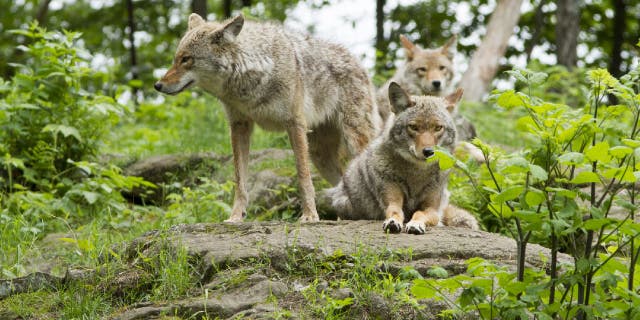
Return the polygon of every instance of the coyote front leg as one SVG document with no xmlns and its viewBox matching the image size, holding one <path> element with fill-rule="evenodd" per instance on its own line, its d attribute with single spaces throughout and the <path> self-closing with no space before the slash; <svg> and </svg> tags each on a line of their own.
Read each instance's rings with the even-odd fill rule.
<svg viewBox="0 0 640 320">
<path fill-rule="evenodd" d="M 383 200 L 386 206 L 385 213 L 385 220 L 383 223 L 383 231 L 391 233 L 399 233 L 403 230 L 404 214 L 402 208 L 403 206 L 404 198 L 403 194 L 401 190 L 395 186 L 388 185 L 384 188 L 383 193 Z"/>
<path fill-rule="evenodd" d="M 296 119 L 288 125 L 287 132 L 293 149 L 296 162 L 297 176 L 298 178 L 302 203 L 302 215 L 299 220 L 302 222 L 315 222 L 320 220 L 316 210 L 315 199 L 315 191 L 312 183 L 310 169 L 307 137 L 306 132 L 306 126 L 303 120 Z"/>
<path fill-rule="evenodd" d="M 225 222 L 241 222 L 246 215 L 246 210 L 248 203 L 248 195 L 246 185 L 248 170 L 250 139 L 254 123 L 250 120 L 232 120 L 230 125 L 231 137 L 231 143 L 233 151 L 233 157 L 235 176 L 236 189 L 235 190 L 233 207 L 231 215 Z"/>
</svg>

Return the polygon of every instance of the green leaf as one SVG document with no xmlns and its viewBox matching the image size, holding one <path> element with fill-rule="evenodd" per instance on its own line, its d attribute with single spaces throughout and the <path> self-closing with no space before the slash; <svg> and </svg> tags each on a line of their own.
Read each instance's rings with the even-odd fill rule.
<svg viewBox="0 0 640 320">
<path fill-rule="evenodd" d="M 514 156 L 505 160 L 501 165 L 503 173 L 525 173 L 529 171 L 531 167 L 529 161 L 522 157 L 518 156 Z"/>
<path fill-rule="evenodd" d="M 545 196 L 543 192 L 539 190 L 535 189 L 531 189 L 526 193 L 525 198 L 525 202 L 531 207 L 537 206 L 545 200 Z"/>
<path fill-rule="evenodd" d="M 427 275 L 428 275 L 435 278 L 446 278 L 448 277 L 448 273 L 447 270 L 439 266 L 433 266 L 427 270 Z"/>
<path fill-rule="evenodd" d="M 493 201 L 499 203 L 503 203 L 507 201 L 515 199 L 523 192 L 524 188 L 523 186 L 516 186 L 504 190 L 498 194 L 496 195 L 492 195 L 491 197 Z"/>
<path fill-rule="evenodd" d="M 602 172 L 602 176 L 607 179 L 611 179 L 613 178 L 617 179 L 622 182 L 635 182 L 637 179 L 635 174 L 630 169 L 620 168 L 611 168 Z"/>
<path fill-rule="evenodd" d="M 144 84 L 142 80 L 136 79 L 129 81 L 129 86 L 133 87 L 134 88 L 142 88 Z"/>
<path fill-rule="evenodd" d="M 583 226 L 586 230 L 590 230 L 594 231 L 599 230 L 604 226 L 605 226 L 614 222 L 610 219 L 606 218 L 602 218 L 598 219 L 589 219 L 584 222 Z"/>
<path fill-rule="evenodd" d="M 529 164 L 529 169 L 533 178 L 539 181 L 543 181 L 548 179 L 548 173 L 543 168 L 539 166 L 534 164 Z"/>
<path fill-rule="evenodd" d="M 529 222 L 531 224 L 538 224 L 542 221 L 543 215 L 538 213 L 534 211 L 526 210 L 518 210 L 514 212 L 514 216 L 515 216 L 521 219 L 521 220 Z"/>
<path fill-rule="evenodd" d="M 583 171 L 579 173 L 570 181 L 570 182 L 574 184 L 593 183 L 599 183 L 600 181 L 598 175 L 592 172 L 588 171 Z"/>
<path fill-rule="evenodd" d="M 418 299 L 431 299 L 437 297 L 438 292 L 434 289 L 435 287 L 431 280 L 417 279 L 413 281 L 413 285 L 411 288 L 411 294 Z"/>
<path fill-rule="evenodd" d="M 500 107 L 507 109 L 511 109 L 515 107 L 518 107 L 523 105 L 523 101 L 521 97 L 513 90 L 508 90 L 504 92 L 503 92 L 498 98 L 496 102 Z"/>
<path fill-rule="evenodd" d="M 632 153 L 633 149 L 629 147 L 625 146 L 614 146 L 609 149 L 609 153 L 614 157 L 620 159 Z"/>
<path fill-rule="evenodd" d="M 622 139 L 622 142 L 626 145 L 630 147 L 635 148 L 640 147 L 640 140 L 626 139 Z"/>
<path fill-rule="evenodd" d="M 565 153 L 558 157 L 559 164 L 560 163 L 566 165 L 578 165 L 583 163 L 584 159 L 584 154 L 577 152 L 567 152 L 569 153 Z"/>
<path fill-rule="evenodd" d="M 495 216 L 500 217 L 507 219 L 509 218 L 513 215 L 513 211 L 506 205 L 503 203 L 493 203 L 492 201 L 488 207 L 489 209 Z"/>
<path fill-rule="evenodd" d="M 566 197 L 567 198 L 574 199 L 577 195 L 578 194 L 574 191 L 563 188 L 548 187 L 544 189 L 547 192 L 553 192 L 560 196 Z"/>
<path fill-rule="evenodd" d="M 82 143 L 82 139 L 80 133 L 76 128 L 63 125 L 53 124 L 49 124 L 42 129 L 43 132 L 53 132 L 56 134 L 60 133 L 65 137 L 73 136 L 77 140 Z"/>
<path fill-rule="evenodd" d="M 593 162 L 596 161 L 603 162 L 607 162 L 611 159 L 608 152 L 609 150 L 609 146 L 608 142 L 604 141 L 596 144 L 585 151 L 585 154 L 588 160 Z"/>
<path fill-rule="evenodd" d="M 451 154 L 440 149 L 436 149 L 434 157 L 430 158 L 431 159 L 437 160 L 439 165 L 440 170 L 446 170 L 450 169 L 455 166 L 456 160 Z"/>
<path fill-rule="evenodd" d="M 515 281 L 504 286 L 505 290 L 514 296 L 524 292 L 529 284 L 525 282 Z"/>
<path fill-rule="evenodd" d="M 545 73 L 541 72 L 531 72 L 529 76 L 530 85 L 535 85 L 540 84 L 545 81 L 545 79 L 549 76 Z"/>
<path fill-rule="evenodd" d="M 98 200 L 100 196 L 98 193 L 87 191 L 82 191 L 82 194 L 88 204 L 93 204 Z"/>
<path fill-rule="evenodd" d="M 509 70 L 504 72 L 512 76 L 517 80 L 523 82 L 527 83 L 527 79 L 523 73 L 523 70 L 521 69 L 514 68 L 514 70 Z"/>
</svg>

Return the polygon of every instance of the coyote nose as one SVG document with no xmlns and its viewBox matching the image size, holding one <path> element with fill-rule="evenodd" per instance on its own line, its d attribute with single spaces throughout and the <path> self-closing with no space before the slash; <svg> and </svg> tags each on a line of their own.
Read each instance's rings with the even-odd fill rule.
<svg viewBox="0 0 640 320">
<path fill-rule="evenodd" d="M 422 150 L 423 155 L 427 158 L 428 158 L 434 155 L 435 153 L 433 149 L 434 148 L 428 147 Z"/>
<path fill-rule="evenodd" d="M 161 91 L 162 87 L 162 84 L 160 82 L 156 82 L 154 85 L 154 87 L 157 91 Z"/>
<path fill-rule="evenodd" d="M 441 84 L 441 81 L 435 80 L 437 81 L 432 81 L 432 85 L 436 88 L 440 88 Z"/>
</svg>

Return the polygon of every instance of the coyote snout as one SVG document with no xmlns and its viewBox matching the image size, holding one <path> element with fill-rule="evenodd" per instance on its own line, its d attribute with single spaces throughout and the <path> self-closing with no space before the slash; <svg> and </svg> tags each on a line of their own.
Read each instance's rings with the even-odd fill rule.
<svg viewBox="0 0 640 320">
<path fill-rule="evenodd" d="M 196 81 L 194 74 L 189 69 L 193 66 L 194 62 L 193 58 L 184 55 L 179 61 L 177 57 L 172 66 L 161 79 L 154 84 L 154 88 L 158 91 L 166 94 L 175 95 L 194 85 Z"/>
<path fill-rule="evenodd" d="M 434 148 L 442 138 L 444 134 L 444 126 L 440 124 L 431 125 L 424 128 L 415 124 L 410 124 L 408 127 L 409 136 L 414 139 L 410 139 L 410 145 L 409 150 L 413 153 L 415 157 L 421 160 L 427 159 L 435 154 Z"/>
<path fill-rule="evenodd" d="M 428 148 L 424 148 L 422 151 L 425 158 L 428 158 L 434 155 L 435 153 L 434 149 L 430 147 L 426 147 Z"/>
</svg>

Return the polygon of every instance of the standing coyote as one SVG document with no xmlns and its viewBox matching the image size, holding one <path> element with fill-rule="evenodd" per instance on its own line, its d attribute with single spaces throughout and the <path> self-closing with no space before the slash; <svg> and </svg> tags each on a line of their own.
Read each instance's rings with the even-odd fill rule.
<svg viewBox="0 0 640 320">
<path fill-rule="evenodd" d="M 414 234 L 423 234 L 428 226 L 434 226 L 440 224 L 467 227 L 473 229 L 478 229 L 477 221 L 470 213 L 449 204 L 449 193 L 447 189 L 449 171 L 441 171 L 437 162 L 429 162 L 425 161 L 435 154 L 434 146 L 452 149 L 456 139 L 456 130 L 450 114 L 462 96 L 462 88 L 447 97 L 419 96 L 409 96 L 397 83 L 393 82 L 389 86 L 389 100 L 398 113 L 390 126 L 361 154 L 352 161 L 341 181 L 337 186 L 327 191 L 341 219 L 369 219 L 384 220 L 383 230 L 394 233 L 401 232 L 406 221 L 406 232 Z"/>
<path fill-rule="evenodd" d="M 250 139 L 254 123 L 267 130 L 287 131 L 295 156 L 303 211 L 300 221 L 319 221 L 315 203 L 315 193 L 310 174 L 309 155 L 322 176 L 333 184 L 337 184 L 344 170 L 346 161 L 360 153 L 375 135 L 380 121 L 371 84 L 365 71 L 353 56 L 343 47 L 287 30 L 275 23 L 245 21 L 243 15 L 221 22 L 207 22 L 195 13 L 189 16 L 188 30 L 179 43 L 172 66 L 154 86 L 159 92 L 175 94 L 195 85 L 216 96 L 223 104 L 230 126 L 235 172 L 236 189 L 231 217 L 226 221 L 241 221 L 245 215 L 248 199 L 246 188 Z"/>
<path fill-rule="evenodd" d="M 415 44 L 401 34 L 400 39 L 405 51 L 406 60 L 402 66 L 398 68 L 393 77 L 378 90 L 377 95 L 378 106 L 382 119 L 386 120 L 393 109 L 389 101 L 388 89 L 390 82 L 396 82 L 411 95 L 421 95 L 444 96 L 450 93 L 452 85 L 452 80 L 454 73 L 452 60 L 456 50 L 456 35 L 452 36 L 443 46 L 433 49 L 424 49 Z M 459 141 L 469 141 L 476 137 L 475 127 L 460 114 L 454 113 L 453 117 L 457 128 Z M 465 143 L 465 148 L 470 148 Z"/>
</svg>

